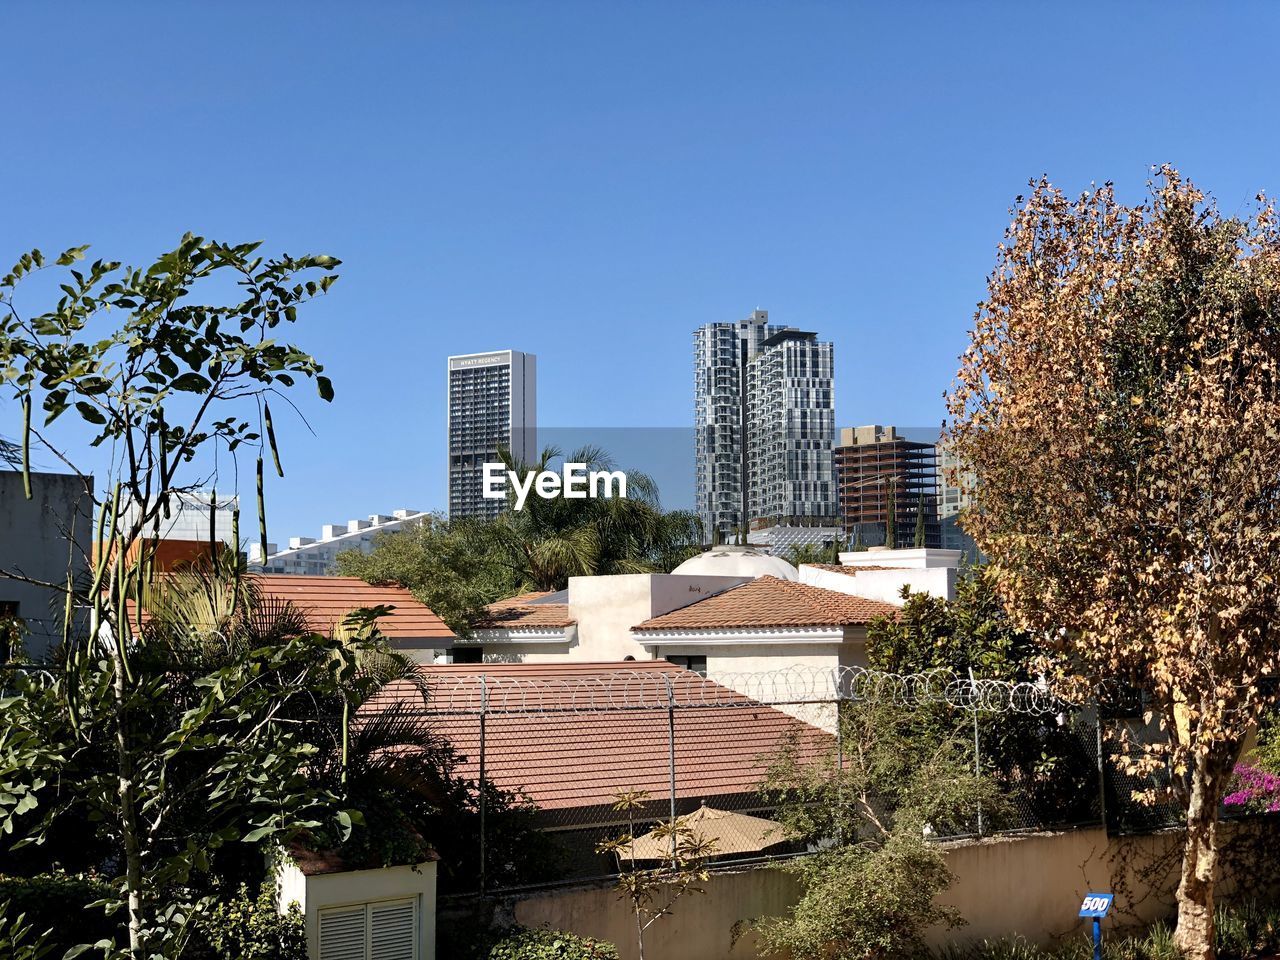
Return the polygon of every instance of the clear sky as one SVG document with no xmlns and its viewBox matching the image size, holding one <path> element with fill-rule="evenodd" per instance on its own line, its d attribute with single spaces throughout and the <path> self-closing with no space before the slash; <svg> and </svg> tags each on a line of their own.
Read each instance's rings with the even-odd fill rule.
<svg viewBox="0 0 1280 960">
<path fill-rule="evenodd" d="M 816 330 L 836 342 L 837 422 L 935 425 L 1013 197 L 1042 172 L 1072 191 L 1109 178 L 1136 199 L 1153 163 L 1173 162 L 1234 211 L 1262 188 L 1280 192 L 1280 139 L 1274 59 L 1280 8 L 1274 4 L 725 2 L 545 3 L 13 3 L 0 8 L 2 118 L 0 260 L 90 241 L 100 256 L 139 262 L 170 246 L 187 229 L 224 240 L 264 239 L 268 250 L 327 252 L 343 259 L 342 279 L 294 336 L 326 364 L 339 393 L 333 407 L 305 403 L 317 435 L 277 413 L 288 478 L 270 485 L 272 539 L 318 532 L 319 524 L 401 507 L 443 507 L 445 356 L 511 347 L 538 354 L 540 422 L 554 426 L 688 426 L 692 411 L 691 330 L 766 307 L 774 321 Z M 0 408 L 0 433 L 18 433 L 13 405 Z"/>
</svg>

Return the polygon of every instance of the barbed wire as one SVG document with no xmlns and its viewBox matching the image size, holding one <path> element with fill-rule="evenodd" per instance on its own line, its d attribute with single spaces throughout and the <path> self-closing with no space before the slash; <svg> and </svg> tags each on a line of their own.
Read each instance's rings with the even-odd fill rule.
<svg viewBox="0 0 1280 960">
<path fill-rule="evenodd" d="M 763 706 L 793 706 L 847 702 L 875 702 L 907 707 L 938 705 L 980 713 L 1059 714 L 1073 707 L 1051 692 L 1046 684 L 965 677 L 945 668 L 907 675 L 847 665 L 833 669 L 796 665 L 772 671 L 714 673 L 709 677 L 688 671 L 616 670 L 569 677 L 521 677 L 500 673 L 488 674 L 480 664 L 472 674 L 441 674 L 423 670 L 429 697 L 424 712 L 442 714 L 520 714 L 581 713 L 704 708 L 747 709 Z"/>
<path fill-rule="evenodd" d="M 1055 695 L 1046 684 L 966 677 L 946 668 L 913 673 L 897 673 L 854 666 L 831 668 L 795 665 L 771 671 L 714 673 L 710 677 L 689 671 L 628 669 L 559 677 L 527 677 L 486 673 L 482 664 L 474 672 L 442 674 L 425 667 L 421 678 L 428 694 L 421 713 L 445 715 L 507 714 L 520 715 L 702 709 L 742 709 L 850 703 L 885 703 L 907 708 L 936 705 L 977 713 L 1016 713 L 1041 716 L 1060 714 L 1079 707 Z M 12 663 L 1 667 L 23 673 L 47 683 L 54 678 L 49 669 L 31 663 Z"/>
</svg>

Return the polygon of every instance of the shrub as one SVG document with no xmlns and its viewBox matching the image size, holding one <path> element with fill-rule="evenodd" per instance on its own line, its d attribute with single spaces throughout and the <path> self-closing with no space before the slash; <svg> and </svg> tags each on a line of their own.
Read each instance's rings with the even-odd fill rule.
<svg viewBox="0 0 1280 960">
<path fill-rule="evenodd" d="M 579 937 L 573 934 L 549 930 L 518 930 L 501 939 L 489 952 L 489 960 L 618 960 L 619 955 L 615 946 L 605 941 Z"/>
<path fill-rule="evenodd" d="M 297 904 L 291 904 L 286 914 L 279 913 L 272 884 L 264 884 L 257 896 L 251 896 L 247 887 L 241 886 L 234 897 L 217 901 L 213 906 L 197 916 L 191 942 L 182 957 L 193 960 L 307 960 L 304 918 Z"/>
<path fill-rule="evenodd" d="M 0 901 L 0 955 L 11 960 L 43 960 L 51 954 L 53 949 L 49 943 L 47 935 L 36 933 L 24 914 L 19 913 L 15 916 L 11 904 L 6 901 Z"/>
<path fill-rule="evenodd" d="M 1235 767 L 1228 793 L 1223 800 L 1224 806 L 1251 812 L 1280 812 L 1280 774 L 1269 772 L 1259 767 L 1241 763 Z"/>
<path fill-rule="evenodd" d="M 1215 919 L 1215 945 L 1219 958 L 1246 958 L 1260 956 L 1272 956 L 1280 951 L 1280 904 L 1266 903 L 1255 900 L 1249 900 L 1226 908 L 1218 907 Z"/>
<path fill-rule="evenodd" d="M 25 924 L 35 935 L 50 931 L 48 935 L 37 938 L 53 957 L 60 957 L 72 946 L 125 935 L 118 918 L 108 917 L 102 908 L 88 906 L 117 894 L 116 888 L 109 883 L 91 875 L 54 872 L 28 877 L 0 876 L 0 901 L 9 904 L 6 914 L 25 915 Z M 12 955 L 0 948 L 0 957 Z M 0 947 L 8 947 L 0 940 Z"/>
<path fill-rule="evenodd" d="M 1251 960 L 1275 956 L 1280 947 L 1280 906 L 1250 900 L 1227 907 L 1218 906 L 1215 917 L 1215 949 L 1220 960 Z M 969 945 L 951 945 L 938 952 L 938 960 L 1091 960 L 1092 944 L 1088 934 L 1069 938 L 1051 947 L 1040 947 L 1020 937 L 983 941 Z M 1105 937 L 1104 942 L 1104 960 L 1179 960 L 1180 954 L 1175 943 L 1172 925 L 1159 921 L 1142 934 Z"/>
</svg>

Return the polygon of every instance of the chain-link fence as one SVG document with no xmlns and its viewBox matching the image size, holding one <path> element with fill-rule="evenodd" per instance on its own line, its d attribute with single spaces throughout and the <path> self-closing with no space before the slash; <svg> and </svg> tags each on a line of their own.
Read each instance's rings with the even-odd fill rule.
<svg viewBox="0 0 1280 960">
<path fill-rule="evenodd" d="M 844 769 L 858 748 L 841 717 L 867 703 L 889 703 L 928 720 L 921 734 L 957 737 L 974 769 L 996 780 L 1001 801 L 933 834 L 939 839 L 1102 823 L 1108 781 L 1096 711 L 1063 705 L 1042 686 L 961 677 L 942 671 L 906 676 L 852 668 L 703 676 L 656 660 L 622 672 L 605 665 L 425 667 L 428 692 L 422 717 L 459 752 L 458 775 L 488 787 L 480 791 L 473 868 L 441 883 L 450 893 L 478 893 L 607 877 L 633 866 L 655 866 L 669 854 L 670 840 L 662 828 L 677 818 L 714 847 L 713 867 L 801 855 L 806 846 L 790 839 L 762 788 L 770 765 L 784 749 L 804 763 Z M 599 853 L 600 845 L 625 833 L 635 838 L 622 851 Z"/>
</svg>

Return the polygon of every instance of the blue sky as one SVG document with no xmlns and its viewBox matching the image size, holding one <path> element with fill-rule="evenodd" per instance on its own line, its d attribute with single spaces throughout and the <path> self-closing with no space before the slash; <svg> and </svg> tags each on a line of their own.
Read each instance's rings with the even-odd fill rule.
<svg viewBox="0 0 1280 960">
<path fill-rule="evenodd" d="M 1109 178 L 1136 199 L 1153 163 L 1173 162 L 1235 211 L 1261 188 L 1280 191 L 1273 54 L 1280 7 L 1260 4 L 698 3 L 9 4 L 0 11 L 0 86 L 5 96 L 0 260 L 89 241 L 97 255 L 134 262 L 149 258 L 189 230 L 226 240 L 264 239 L 267 250 L 324 251 L 345 260 L 340 283 L 297 329 L 295 339 L 325 362 L 339 392 L 333 407 L 304 403 L 317 434 L 277 413 L 288 478 L 269 485 L 273 540 L 367 513 L 444 505 L 444 368 L 447 354 L 513 347 L 538 354 L 540 422 L 554 426 L 688 426 L 691 415 L 691 330 L 766 307 L 775 321 L 817 330 L 836 342 L 837 422 L 935 425 L 1013 197 L 1042 172 L 1072 191 Z M 0 433 L 17 433 L 14 407 L 6 405 Z"/>
</svg>

